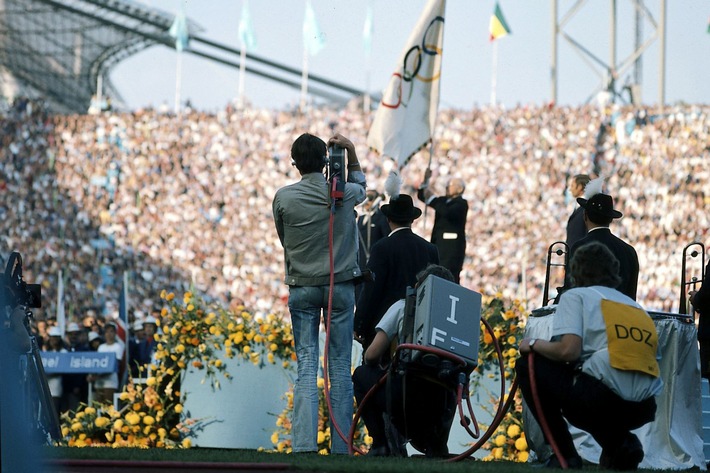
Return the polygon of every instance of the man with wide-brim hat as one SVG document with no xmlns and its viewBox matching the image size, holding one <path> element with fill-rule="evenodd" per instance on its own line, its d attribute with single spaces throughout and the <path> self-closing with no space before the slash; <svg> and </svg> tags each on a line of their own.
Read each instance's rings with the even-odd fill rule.
<svg viewBox="0 0 710 473">
<path fill-rule="evenodd" d="M 633 247 L 611 233 L 609 226 L 613 220 L 621 218 L 623 214 L 614 208 L 614 201 L 612 196 L 601 192 L 602 179 L 598 178 L 590 182 L 585 189 L 585 196 L 577 199 L 578 204 L 584 209 L 584 221 L 588 231 L 587 235 L 573 244 L 570 250 L 569 259 L 571 260 L 576 250 L 581 246 L 593 241 L 597 241 L 607 246 L 619 261 L 619 275 L 622 282 L 615 288 L 636 301 L 639 269 L 639 262 L 637 254 Z M 562 291 L 575 286 L 567 271 L 565 279 L 565 286 Z"/>
<path fill-rule="evenodd" d="M 581 197 L 576 200 L 582 208 L 586 210 L 588 214 L 592 213 L 599 217 L 606 217 L 611 223 L 611 220 L 620 218 L 624 215 L 613 207 L 613 199 L 610 195 L 599 193 L 587 199 Z"/>
<path fill-rule="evenodd" d="M 381 206 L 382 213 L 386 216 L 391 231 L 387 237 L 380 240 L 372 246 L 367 266 L 374 275 L 374 280 L 365 282 L 362 292 L 357 302 L 354 327 L 356 339 L 366 348 L 375 336 L 375 327 L 387 309 L 396 301 L 405 297 L 407 286 L 413 287 L 416 282 L 416 274 L 431 264 L 440 264 L 437 247 L 414 233 L 411 228 L 413 221 L 422 215 L 422 211 L 414 205 L 412 197 L 406 194 L 400 194 L 401 181 L 398 174 L 392 172 L 385 183 L 385 191 L 390 197 L 389 202 Z"/>
<path fill-rule="evenodd" d="M 381 209 L 383 213 L 389 220 L 401 224 L 409 223 L 411 227 L 412 222 L 422 215 L 422 211 L 413 205 L 413 199 L 408 195 L 402 194 L 392 199 L 391 198 L 389 203 L 382 206 Z"/>
</svg>

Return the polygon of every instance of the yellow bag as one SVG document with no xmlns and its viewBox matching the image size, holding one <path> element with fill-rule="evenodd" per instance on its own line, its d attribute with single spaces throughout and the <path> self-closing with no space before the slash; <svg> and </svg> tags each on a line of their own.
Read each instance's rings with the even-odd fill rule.
<svg viewBox="0 0 710 473">
<path fill-rule="evenodd" d="M 626 371 L 636 371 L 648 374 L 655 377 L 659 377 L 659 368 L 656 357 L 658 342 L 658 336 L 653 321 L 644 310 L 618 302 L 602 299 L 601 304 L 601 309 L 605 322 L 608 341 L 608 348 L 610 364 L 613 368 Z"/>
</svg>

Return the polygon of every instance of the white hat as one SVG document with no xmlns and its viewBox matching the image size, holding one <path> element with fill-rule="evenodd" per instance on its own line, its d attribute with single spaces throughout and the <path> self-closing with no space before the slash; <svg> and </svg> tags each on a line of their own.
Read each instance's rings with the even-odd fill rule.
<svg viewBox="0 0 710 473">
<path fill-rule="evenodd" d="M 61 330 L 56 326 L 52 326 L 48 329 L 47 333 L 50 337 L 54 336 L 55 337 L 61 337 Z"/>
<path fill-rule="evenodd" d="M 89 331 L 88 339 L 90 343 L 95 340 L 98 339 L 100 339 L 100 335 L 95 332 L 91 331 L 90 333 Z"/>
<path fill-rule="evenodd" d="M 74 322 L 73 322 L 69 324 L 66 330 L 66 332 L 77 332 L 81 331 L 81 330 L 78 324 Z"/>
<path fill-rule="evenodd" d="M 143 322 L 140 320 L 136 320 L 133 325 L 133 329 L 134 331 L 138 331 L 143 330 Z"/>
<path fill-rule="evenodd" d="M 154 316 L 149 316 L 144 320 L 143 324 L 150 324 L 157 325 L 157 321 Z"/>
</svg>

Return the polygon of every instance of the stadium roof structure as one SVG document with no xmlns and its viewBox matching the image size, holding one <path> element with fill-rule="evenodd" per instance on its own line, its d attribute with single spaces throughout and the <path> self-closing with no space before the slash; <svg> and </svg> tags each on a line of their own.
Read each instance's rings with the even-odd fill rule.
<svg viewBox="0 0 710 473">
<path fill-rule="evenodd" d="M 16 87 L 22 94 L 43 97 L 56 112 L 86 112 L 98 87 L 97 81 L 101 78 L 104 89 L 115 103 L 121 103 L 120 95 L 108 79 L 108 71 L 121 60 L 155 44 L 163 44 L 174 48 L 174 40 L 167 34 L 175 15 L 130 1 L 122 0 L 0 0 L 0 66 L 4 69 L 1 80 L 4 87 Z M 190 34 L 201 29 L 192 22 L 187 22 Z"/>
<path fill-rule="evenodd" d="M 56 113 L 86 113 L 97 91 L 111 97 L 112 105 L 122 108 L 123 102 L 119 92 L 110 82 L 109 73 L 114 66 L 127 57 L 155 45 L 161 44 L 175 49 L 175 40 L 168 33 L 175 18 L 174 13 L 167 13 L 131 0 L 0 0 L 0 86 L 16 90 L 12 95 L 24 95 L 43 98 Z M 184 51 L 230 67 L 239 68 L 241 51 L 196 35 L 203 30 L 198 24 L 188 20 L 189 45 Z M 245 72 L 300 90 L 302 71 L 253 54 L 245 54 L 249 61 Z M 365 95 L 362 91 L 317 75 L 309 74 L 309 93 L 333 101 L 346 101 L 354 96 Z"/>
</svg>

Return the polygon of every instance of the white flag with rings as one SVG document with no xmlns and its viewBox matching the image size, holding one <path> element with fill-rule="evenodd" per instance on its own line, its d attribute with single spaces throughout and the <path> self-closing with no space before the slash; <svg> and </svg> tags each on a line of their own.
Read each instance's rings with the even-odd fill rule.
<svg viewBox="0 0 710 473">
<path fill-rule="evenodd" d="M 382 155 L 396 160 L 400 169 L 411 156 L 432 140 L 438 110 L 443 44 L 445 0 L 430 0 L 408 40 L 383 95 L 368 135 L 367 145 Z"/>
</svg>

